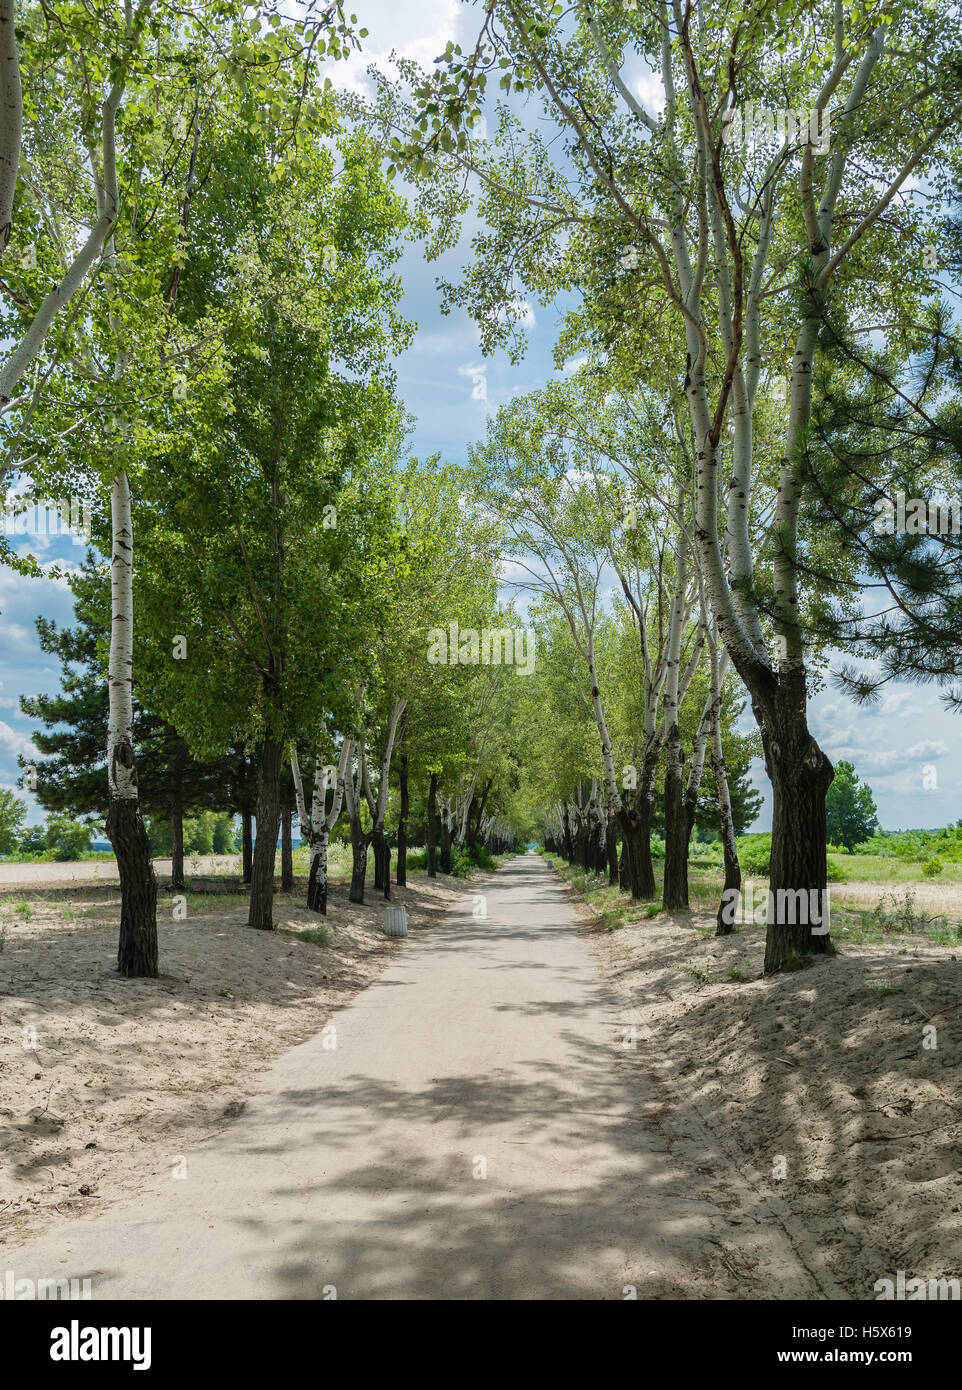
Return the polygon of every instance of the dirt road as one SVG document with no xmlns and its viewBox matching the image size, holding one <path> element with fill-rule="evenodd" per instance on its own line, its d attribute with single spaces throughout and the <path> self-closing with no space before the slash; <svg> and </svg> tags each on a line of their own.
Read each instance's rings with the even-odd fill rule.
<svg viewBox="0 0 962 1390">
<path fill-rule="evenodd" d="M 93 1298 L 124 1298 L 603 1299 L 746 1296 L 727 1280 L 726 1241 L 747 1236 L 720 1207 L 690 1195 L 706 1182 L 680 1168 L 645 1122 L 659 1101 L 637 1054 L 624 1050 L 617 1004 L 599 983 L 589 947 L 561 885 L 536 854 L 510 861 L 423 937 L 414 938 L 380 978 L 332 1018 L 332 1027 L 293 1050 L 251 1082 L 259 1087 L 242 1114 L 206 1143 L 184 1155 L 170 1154 L 170 1177 L 147 1177 L 141 1201 L 61 1226 L 28 1248 L 3 1252 L 0 1263 L 19 1278 L 91 1277 Z M 751 1236 L 761 1298 L 820 1296 L 794 1257 L 782 1231 L 766 1223 Z"/>
<path fill-rule="evenodd" d="M 55 888 L 73 883 L 119 883 L 119 872 L 115 859 L 77 861 L 21 863 L 14 862 L 0 863 L 0 890 L 17 887 L 32 888 Z M 185 873 L 189 879 L 192 874 L 239 873 L 239 855 L 221 855 L 200 857 L 188 856 L 185 862 Z M 160 858 L 152 861 L 160 883 L 170 879 L 172 860 Z"/>
</svg>

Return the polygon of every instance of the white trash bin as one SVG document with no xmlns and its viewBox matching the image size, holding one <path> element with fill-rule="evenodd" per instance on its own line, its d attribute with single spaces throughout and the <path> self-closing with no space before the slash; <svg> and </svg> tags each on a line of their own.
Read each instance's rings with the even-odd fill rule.
<svg viewBox="0 0 962 1390">
<path fill-rule="evenodd" d="M 407 937 L 406 908 L 402 905 L 395 906 L 389 906 L 385 909 L 384 928 L 385 934 L 394 937 Z"/>
</svg>

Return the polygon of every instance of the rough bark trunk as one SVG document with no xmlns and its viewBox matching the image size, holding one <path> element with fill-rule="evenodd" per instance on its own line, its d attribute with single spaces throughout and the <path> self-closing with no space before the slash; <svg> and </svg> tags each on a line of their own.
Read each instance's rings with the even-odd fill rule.
<svg viewBox="0 0 962 1390">
<path fill-rule="evenodd" d="M 564 857 L 568 863 L 572 863 L 574 856 L 574 844 L 571 829 L 569 810 L 567 800 L 563 804 L 563 853 Z"/>
<path fill-rule="evenodd" d="M 646 817 L 638 808 L 624 807 L 618 817 L 622 832 L 622 841 L 627 873 L 627 886 L 634 899 L 652 898 L 655 894 L 655 882 L 650 847 L 650 813 Z"/>
<path fill-rule="evenodd" d="M 397 834 L 398 839 L 396 881 L 399 886 L 406 886 L 407 823 L 410 807 L 408 773 L 408 758 L 406 753 L 400 756 L 399 763 L 400 810 Z"/>
<path fill-rule="evenodd" d="M 173 890 L 181 890 L 185 887 L 184 870 L 183 822 L 183 808 L 179 792 L 175 792 L 171 807 L 171 837 L 172 841 L 171 854 L 172 865 L 171 870 L 171 882 Z"/>
<path fill-rule="evenodd" d="M 253 859 L 253 839 L 252 816 L 251 811 L 243 811 L 242 816 L 242 884 L 249 886 L 251 882 Z"/>
<path fill-rule="evenodd" d="M 427 843 L 428 877 L 437 878 L 437 843 L 438 837 L 437 794 L 438 774 L 432 773 L 430 777 L 427 804 L 427 824 L 426 829 Z"/>
<path fill-rule="evenodd" d="M 764 969 L 766 974 L 797 965 L 805 955 L 834 953 L 827 928 L 826 794 L 834 776 L 834 768 L 808 730 L 805 714 L 805 674 L 803 669 L 782 675 L 762 729 L 766 768 L 773 786 L 773 827 L 769 886 L 775 908 L 767 925 Z"/>
<path fill-rule="evenodd" d="M 359 814 L 352 814 L 350 822 L 352 853 L 352 876 L 348 900 L 354 903 L 363 904 L 367 867 L 368 849 L 372 835 L 363 831 Z"/>
<path fill-rule="evenodd" d="M 733 901 L 732 893 L 741 889 L 741 877 L 726 769 L 721 738 L 720 713 L 716 702 L 715 717 L 712 732 L 712 764 L 718 802 L 719 824 L 723 847 L 725 873 L 724 892 L 716 919 L 717 923 L 716 935 L 723 936 L 732 933 L 734 924 L 733 913 L 725 911 L 725 904 Z"/>
<path fill-rule="evenodd" d="M 284 746 L 276 740 L 268 738 L 261 745 L 258 773 L 258 792 L 256 810 L 257 831 L 253 856 L 248 926 L 260 930 L 274 930 L 272 913 L 277 840 L 280 816 L 279 785 Z"/>
<path fill-rule="evenodd" d="M 281 856 L 281 892 L 293 892 L 294 884 L 292 837 L 292 818 L 293 808 L 286 800 L 282 806 L 281 817 L 281 837 L 282 841 Z"/>
<path fill-rule="evenodd" d="M 121 891 L 121 918 L 118 954 L 118 971 L 122 976 L 155 978 L 158 974 L 158 947 L 156 917 L 157 883 L 151 858 L 149 841 L 137 799 L 113 797 L 110 803 L 106 824 L 106 829 L 117 860 Z"/>
<path fill-rule="evenodd" d="M 117 860 L 121 890 L 121 918 L 118 951 L 118 970 L 123 976 L 155 978 L 158 973 L 158 948 L 156 910 L 157 885 L 147 833 L 141 816 L 133 743 L 132 661 L 133 657 L 133 540 L 130 489 L 126 474 L 120 472 L 114 480 L 111 495 L 112 556 L 111 561 L 111 629 L 108 674 L 108 720 L 107 753 L 109 805 L 105 826 Z"/>
<path fill-rule="evenodd" d="M 372 839 L 375 867 L 375 891 L 382 891 L 385 899 L 391 899 L 390 847 L 384 829 L 379 827 L 373 833 Z"/>
<path fill-rule="evenodd" d="M 442 817 L 440 832 L 440 867 L 441 873 L 450 875 L 452 864 L 452 833 L 450 825 Z"/>
<path fill-rule="evenodd" d="M 734 926 L 734 914 L 725 910 L 726 904 L 734 901 L 730 894 L 739 892 L 741 885 L 741 872 L 733 837 L 729 839 L 723 830 L 722 835 L 724 859 L 725 877 L 722 901 L 716 917 L 716 936 L 722 936 L 732 933 Z"/>
<path fill-rule="evenodd" d="M 617 834 L 617 822 L 615 816 L 609 811 L 606 829 L 606 840 L 605 844 L 608 868 L 609 886 L 617 887 L 619 883 L 619 868 Z"/>
<path fill-rule="evenodd" d="M 669 730 L 666 742 L 667 761 L 664 794 L 666 852 L 663 884 L 662 905 L 665 910 L 685 909 L 689 906 L 687 866 L 688 837 L 684 804 L 684 789 L 681 745 L 679 728 L 676 723 Z"/>
</svg>

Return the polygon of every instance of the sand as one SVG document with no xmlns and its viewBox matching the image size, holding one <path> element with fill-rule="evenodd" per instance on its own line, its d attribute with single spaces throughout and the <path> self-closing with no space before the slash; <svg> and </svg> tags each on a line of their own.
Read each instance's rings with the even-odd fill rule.
<svg viewBox="0 0 962 1390">
<path fill-rule="evenodd" d="M 663 1106 L 653 1118 L 674 1153 L 699 1168 L 705 1180 L 690 1196 L 707 1200 L 727 1188 L 733 1207 L 751 1206 L 745 1229 L 767 1208 L 785 1227 L 807 1265 L 822 1263 L 826 1273 L 824 1295 L 873 1300 L 875 1282 L 904 1270 L 910 1278 L 962 1277 L 962 969 L 955 951 L 901 936 L 874 945 L 843 945 L 841 955 L 775 978 L 761 976 L 765 929 L 750 926 L 725 939 L 713 938 L 714 917 L 701 912 L 666 914 L 609 933 L 582 909 L 604 976 L 622 1001 L 637 1064 L 659 1081 Z M 761 1272 L 748 1258 L 741 1270 L 743 1297 L 766 1297 Z"/>
</svg>

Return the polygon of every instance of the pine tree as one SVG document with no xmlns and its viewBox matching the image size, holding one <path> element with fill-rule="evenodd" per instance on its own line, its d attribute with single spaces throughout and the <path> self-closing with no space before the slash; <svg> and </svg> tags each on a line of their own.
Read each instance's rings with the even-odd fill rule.
<svg viewBox="0 0 962 1390">
<path fill-rule="evenodd" d="M 42 759 L 30 766 L 22 756 L 19 761 L 24 768 L 32 767 L 31 784 L 44 809 L 83 817 L 88 824 L 102 822 L 107 804 L 106 735 L 108 715 L 108 696 L 102 636 L 105 630 L 109 580 L 90 552 L 74 581 L 76 627 L 60 628 L 55 621 L 41 617 L 35 621 L 41 648 L 61 661 L 61 692 L 20 698 L 22 711 L 46 726 L 32 735 Z M 183 887 L 183 820 L 186 813 L 202 810 L 241 810 L 250 803 L 250 772 L 244 768 L 245 759 L 233 749 L 224 759 L 202 762 L 193 758 L 184 739 L 168 723 L 135 705 L 140 800 L 147 813 L 170 821 L 172 833 L 172 886 Z"/>
<path fill-rule="evenodd" d="M 827 834 L 828 842 L 843 845 L 852 854 L 856 846 L 863 843 L 877 829 L 878 823 L 876 809 L 871 791 L 867 784 L 861 783 L 853 764 L 842 759 L 836 764 L 835 777 L 826 800 Z"/>
</svg>

